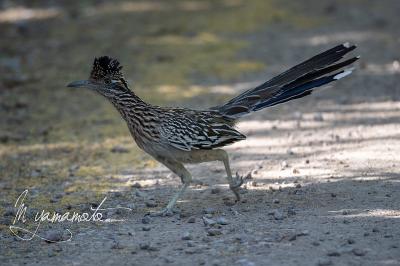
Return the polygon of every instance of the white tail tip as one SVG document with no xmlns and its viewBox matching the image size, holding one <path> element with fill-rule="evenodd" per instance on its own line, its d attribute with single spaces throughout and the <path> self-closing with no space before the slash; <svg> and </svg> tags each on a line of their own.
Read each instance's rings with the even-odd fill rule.
<svg viewBox="0 0 400 266">
<path fill-rule="evenodd" d="M 346 42 L 342 44 L 345 48 L 349 48 L 350 47 L 350 43 L 348 42 Z"/>
<path fill-rule="evenodd" d="M 333 77 L 336 80 L 338 80 L 351 74 L 354 69 L 355 68 L 349 68 L 338 74 Z"/>
</svg>

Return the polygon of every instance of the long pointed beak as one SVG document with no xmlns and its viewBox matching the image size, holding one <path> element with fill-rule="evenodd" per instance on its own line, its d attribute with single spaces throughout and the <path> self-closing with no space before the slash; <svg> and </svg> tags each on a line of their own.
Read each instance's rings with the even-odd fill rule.
<svg viewBox="0 0 400 266">
<path fill-rule="evenodd" d="M 67 87 L 71 87 L 75 88 L 82 87 L 91 87 L 89 86 L 94 85 L 88 80 L 81 80 L 79 81 L 75 81 L 68 84 Z"/>
</svg>

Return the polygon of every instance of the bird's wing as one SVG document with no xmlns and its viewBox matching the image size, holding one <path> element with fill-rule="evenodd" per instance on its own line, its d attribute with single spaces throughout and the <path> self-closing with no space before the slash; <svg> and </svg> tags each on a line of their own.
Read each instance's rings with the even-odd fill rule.
<svg viewBox="0 0 400 266">
<path fill-rule="evenodd" d="M 191 111 L 183 109 L 179 109 L 180 112 L 177 114 L 175 109 L 175 114 L 161 123 L 160 130 L 161 139 L 166 143 L 178 149 L 186 151 L 201 149 L 211 149 L 224 146 L 246 138 L 246 137 L 231 126 L 228 121 L 226 121 L 221 117 L 212 112 L 207 111 L 203 112 Z"/>
</svg>

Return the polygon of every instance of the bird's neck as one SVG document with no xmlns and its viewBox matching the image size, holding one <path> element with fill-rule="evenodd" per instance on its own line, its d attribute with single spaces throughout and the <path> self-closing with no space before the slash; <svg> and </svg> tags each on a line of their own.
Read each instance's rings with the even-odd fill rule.
<svg viewBox="0 0 400 266">
<path fill-rule="evenodd" d="M 135 119 L 135 120 L 140 119 L 140 113 L 151 106 L 145 102 L 138 96 L 133 92 L 128 90 L 126 91 L 120 91 L 116 92 L 112 95 L 108 95 L 106 96 L 119 112 L 125 120 L 130 119 L 130 120 Z"/>
</svg>

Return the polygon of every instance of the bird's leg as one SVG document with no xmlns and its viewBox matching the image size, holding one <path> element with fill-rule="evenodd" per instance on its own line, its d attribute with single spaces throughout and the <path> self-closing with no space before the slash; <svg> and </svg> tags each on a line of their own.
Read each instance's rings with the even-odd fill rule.
<svg viewBox="0 0 400 266">
<path fill-rule="evenodd" d="M 180 162 L 174 161 L 158 160 L 181 178 L 182 183 L 183 183 L 181 188 L 173 197 L 165 208 L 159 212 L 151 213 L 151 216 L 172 216 L 173 214 L 173 209 L 178 199 L 182 196 L 192 180 L 192 176 Z"/>
<path fill-rule="evenodd" d="M 239 202 L 240 200 L 239 188 L 243 183 L 243 178 L 238 176 L 234 179 L 232 176 L 232 173 L 230 168 L 229 159 L 227 152 L 223 150 L 215 150 L 217 158 L 216 159 L 223 162 L 224 164 L 230 189 L 231 189 L 234 194 L 236 198 L 236 201 Z"/>
</svg>

